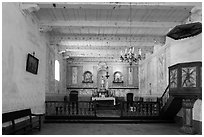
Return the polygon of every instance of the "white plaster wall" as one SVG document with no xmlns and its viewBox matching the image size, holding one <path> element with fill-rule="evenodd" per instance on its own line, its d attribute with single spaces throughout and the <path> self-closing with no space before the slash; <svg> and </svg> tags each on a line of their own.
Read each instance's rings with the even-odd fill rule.
<svg viewBox="0 0 204 137">
<path fill-rule="evenodd" d="M 142 60 L 139 64 L 139 90 L 140 96 L 147 97 L 161 97 L 161 96 L 163 93 L 168 84 L 168 75 L 169 57 L 169 46 L 165 44 L 166 45 L 160 46 L 162 45 L 157 45 L 155 49 L 154 54 L 148 55 L 148 57 L 144 60 Z M 151 82 L 151 87 L 150 85 Z"/>
<path fill-rule="evenodd" d="M 198 61 L 202 61 L 202 33 L 196 36 L 179 40 L 174 40 L 169 38 L 170 50 L 171 58 L 170 62 L 170 66 L 181 62 L 189 62 Z"/>
<path fill-rule="evenodd" d="M 193 120 L 202 121 L 202 101 L 203 100 L 199 99 L 197 100 L 196 101 L 194 104 L 193 113 Z"/>
<path fill-rule="evenodd" d="M 57 52 L 58 51 L 56 47 L 52 45 L 48 45 L 47 48 L 47 63 L 46 67 L 47 73 L 46 78 L 47 83 L 46 94 L 46 100 L 49 100 L 50 96 L 55 96 L 64 95 L 66 92 L 66 82 L 67 78 L 66 76 L 67 68 L 66 66 L 67 64 L 65 59 L 63 59 L 62 55 Z M 60 79 L 59 81 L 55 80 L 55 60 L 57 60 L 59 61 L 60 69 Z"/>
<path fill-rule="evenodd" d="M 61 55 L 56 52 L 55 52 L 54 56 L 54 60 L 53 64 L 55 61 L 56 60 L 60 61 L 59 62 L 60 68 L 60 79 L 59 81 L 55 80 L 55 68 L 52 70 L 54 70 L 54 74 L 53 77 L 50 78 L 54 81 L 55 81 L 55 89 L 51 91 L 55 91 L 55 93 L 62 93 L 66 92 L 66 62 L 62 57 Z"/>
<path fill-rule="evenodd" d="M 46 70 L 46 53 L 47 37 L 43 34 L 41 34 L 38 30 L 37 24 L 30 16 L 24 15 L 20 12 L 19 3 L 2 3 L 2 64 L 2 112 L 6 112 L 16 110 L 27 108 L 31 108 L 34 113 L 38 113 L 44 112 L 45 90 L 46 80 L 45 82 Z M 26 71 L 26 66 L 27 54 L 35 52 L 35 57 L 39 58 L 39 64 L 38 73 L 39 74 L 35 75 Z"/>
</svg>

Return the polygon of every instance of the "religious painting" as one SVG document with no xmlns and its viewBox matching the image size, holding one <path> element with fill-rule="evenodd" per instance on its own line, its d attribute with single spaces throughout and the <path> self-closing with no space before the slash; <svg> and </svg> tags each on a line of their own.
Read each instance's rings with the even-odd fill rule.
<svg viewBox="0 0 204 137">
<path fill-rule="evenodd" d="M 145 77 L 144 66 L 141 66 L 139 75 L 140 79 L 140 89 L 145 89 L 145 82 L 146 84 Z"/>
<path fill-rule="evenodd" d="M 113 83 L 123 83 L 123 77 L 121 72 L 117 71 L 114 73 L 114 79 Z"/>
<path fill-rule="evenodd" d="M 29 73 L 37 74 L 38 69 L 38 65 L 39 61 L 37 58 L 30 54 L 28 54 L 27 58 L 26 67 L 26 71 L 31 72 Z"/>
<path fill-rule="evenodd" d="M 85 73 L 84 71 L 83 77 L 83 81 L 81 82 L 86 83 L 93 83 L 92 76 L 93 76 L 91 72 L 90 71 L 86 71 Z"/>
</svg>

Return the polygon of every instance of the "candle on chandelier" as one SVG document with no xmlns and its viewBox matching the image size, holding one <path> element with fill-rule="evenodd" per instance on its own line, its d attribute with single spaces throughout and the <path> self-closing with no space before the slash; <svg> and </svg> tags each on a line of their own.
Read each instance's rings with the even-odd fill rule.
<svg viewBox="0 0 204 137">
<path fill-rule="evenodd" d="M 127 47 L 125 50 L 125 54 L 127 54 Z"/>
<path fill-rule="evenodd" d="M 122 57 L 123 53 L 121 50 L 121 55 Z"/>
<path fill-rule="evenodd" d="M 132 49 L 132 53 L 134 53 L 134 46 Z"/>
<path fill-rule="evenodd" d="M 141 55 L 141 49 L 139 49 L 139 55 Z"/>
<path fill-rule="evenodd" d="M 127 53 L 131 53 L 131 48 L 129 48 L 129 52 Z"/>
</svg>

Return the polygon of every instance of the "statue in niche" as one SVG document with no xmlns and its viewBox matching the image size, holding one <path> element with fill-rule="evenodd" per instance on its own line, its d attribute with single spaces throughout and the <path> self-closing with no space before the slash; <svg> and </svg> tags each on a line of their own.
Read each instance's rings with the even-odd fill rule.
<svg viewBox="0 0 204 137">
<path fill-rule="evenodd" d="M 93 83 L 92 77 L 92 73 L 90 71 L 86 71 L 84 74 L 84 78 L 83 83 Z"/>
<path fill-rule="evenodd" d="M 101 87 L 104 88 L 105 86 L 105 80 L 104 76 L 102 76 L 101 81 Z"/>
<path fill-rule="evenodd" d="M 123 81 L 122 73 L 117 71 L 117 72 L 114 73 L 114 81 L 112 82 L 117 83 L 122 83 Z"/>
</svg>

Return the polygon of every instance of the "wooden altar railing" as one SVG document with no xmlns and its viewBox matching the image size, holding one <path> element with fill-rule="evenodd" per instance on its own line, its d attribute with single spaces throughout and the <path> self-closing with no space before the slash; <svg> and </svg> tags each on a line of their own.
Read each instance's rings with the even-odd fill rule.
<svg viewBox="0 0 204 137">
<path fill-rule="evenodd" d="M 46 108 L 46 116 L 96 116 L 96 110 L 94 109 L 95 107 L 95 102 L 93 101 L 84 101 L 72 102 L 56 101 L 47 101 L 45 102 Z"/>
<path fill-rule="evenodd" d="M 130 103 L 125 101 L 126 102 L 121 102 L 121 108 L 120 106 L 121 113 L 121 117 L 125 117 L 134 116 L 134 117 L 141 116 L 147 117 L 148 116 L 159 116 L 160 112 L 160 105 L 159 101 L 154 102 L 150 102 L 136 101 Z"/>
<path fill-rule="evenodd" d="M 77 117 L 77 116 L 81 117 L 85 116 L 84 117 L 90 116 L 97 117 L 97 109 L 98 109 L 96 101 L 82 101 L 74 102 L 54 101 L 47 101 L 45 102 L 46 108 L 46 116 L 72 116 Z M 146 117 L 151 116 L 159 116 L 160 112 L 160 103 L 159 101 L 153 102 L 149 102 L 137 101 L 131 102 L 123 101 L 118 104 L 115 105 L 115 109 L 112 111 L 117 111 L 119 110 L 121 114 L 121 117 L 130 117 L 135 116 L 133 117 L 142 116 Z"/>
</svg>

